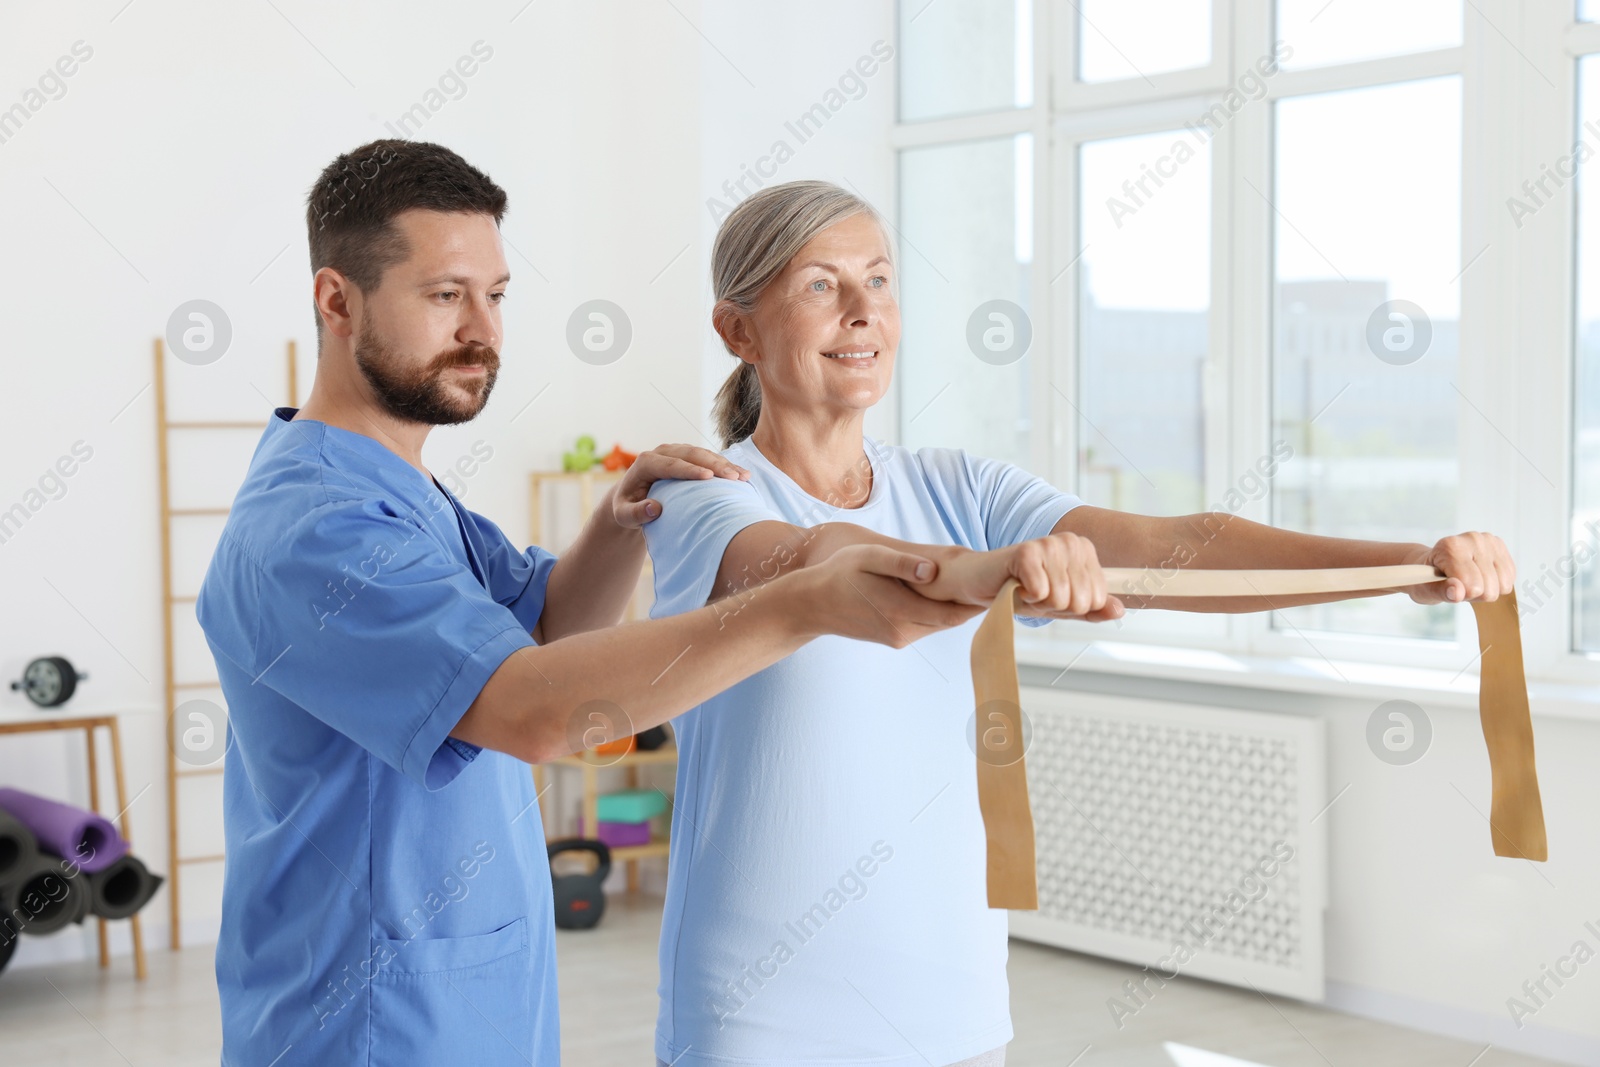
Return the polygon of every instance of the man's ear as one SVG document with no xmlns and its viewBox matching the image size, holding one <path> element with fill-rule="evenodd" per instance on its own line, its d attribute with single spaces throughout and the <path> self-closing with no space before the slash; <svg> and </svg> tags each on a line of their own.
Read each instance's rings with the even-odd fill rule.
<svg viewBox="0 0 1600 1067">
<path fill-rule="evenodd" d="M 750 333 L 747 316 L 729 301 L 723 300 L 715 306 L 712 314 L 713 326 L 727 347 L 744 362 L 754 364 L 759 362 L 756 344 Z"/>
<path fill-rule="evenodd" d="M 356 317 L 360 292 L 349 279 L 330 267 L 324 267 L 318 270 L 314 278 L 314 298 L 320 316 L 327 331 L 332 335 L 344 338 L 352 337 L 356 331 Z"/>
</svg>

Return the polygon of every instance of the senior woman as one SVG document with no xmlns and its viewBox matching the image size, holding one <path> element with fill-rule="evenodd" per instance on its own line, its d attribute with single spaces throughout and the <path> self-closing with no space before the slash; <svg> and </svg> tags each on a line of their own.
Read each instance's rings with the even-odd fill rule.
<svg viewBox="0 0 1600 1067">
<path fill-rule="evenodd" d="M 897 648 L 825 636 L 676 719 L 680 753 L 663 929 L 656 1056 L 674 1065 L 999 1065 L 1012 1032 L 1008 1009 L 1006 913 L 986 907 L 984 841 L 970 741 L 973 701 L 968 652 L 976 620 Z M 768 188 L 747 199 L 726 218 L 714 244 L 714 327 L 740 365 L 717 397 L 716 414 L 727 457 L 750 471 L 750 480 L 655 482 L 664 513 L 645 529 L 656 577 L 656 618 L 715 603 L 727 628 L 766 581 L 853 543 L 913 544 L 939 563 L 939 575 L 918 591 L 935 599 L 987 604 L 1007 577 L 1019 578 L 1029 623 L 1056 617 L 1116 619 L 1125 605 L 1107 592 L 1101 566 L 1160 566 L 1174 558 L 1193 566 L 1290 568 L 1426 563 L 1442 568 L 1450 580 L 1407 590 L 1416 602 L 1492 600 L 1513 586 L 1514 565 L 1499 538 L 1477 532 L 1445 538 L 1433 546 L 1315 537 L 1233 518 L 1218 529 L 1199 516 L 1151 517 L 1094 507 L 1011 465 L 948 449 L 910 450 L 865 437 L 862 417 L 889 388 L 900 331 L 891 246 L 880 218 L 867 202 L 828 183 L 804 181 Z M 1275 598 L 1129 599 L 1129 606 L 1242 612 L 1378 593 L 1374 591 Z"/>
</svg>

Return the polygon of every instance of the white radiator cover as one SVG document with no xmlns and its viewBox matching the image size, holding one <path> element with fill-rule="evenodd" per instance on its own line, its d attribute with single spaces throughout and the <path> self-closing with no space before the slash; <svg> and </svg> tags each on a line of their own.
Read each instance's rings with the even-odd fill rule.
<svg viewBox="0 0 1600 1067">
<path fill-rule="evenodd" d="M 1108 990 L 1132 1009 L 1177 973 L 1318 1001 L 1324 998 L 1323 913 L 1327 899 L 1326 837 L 1325 730 L 1319 719 L 1024 686 L 1021 703 L 1033 730 L 1025 761 L 1036 829 L 1040 909 L 1010 913 L 1011 935 L 1148 967 L 1137 991 Z"/>
</svg>

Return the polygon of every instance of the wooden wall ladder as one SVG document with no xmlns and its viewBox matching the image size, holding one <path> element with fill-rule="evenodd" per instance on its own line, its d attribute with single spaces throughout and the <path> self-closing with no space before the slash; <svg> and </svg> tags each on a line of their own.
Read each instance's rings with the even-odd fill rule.
<svg viewBox="0 0 1600 1067">
<path fill-rule="evenodd" d="M 204 767 L 182 766 L 177 755 L 178 737 L 176 715 L 180 692 L 217 688 L 218 679 L 176 679 L 173 610 L 177 604 L 195 605 L 195 593 L 181 593 L 175 588 L 172 558 L 172 533 L 175 522 L 197 517 L 227 516 L 229 507 L 172 507 L 169 448 L 171 434 L 211 430 L 265 430 L 266 422 L 242 420 L 174 420 L 169 417 L 164 342 L 158 338 L 154 344 L 161 548 L 165 702 L 165 735 L 167 746 L 168 863 L 170 869 L 166 886 L 169 896 L 171 949 L 181 949 L 180 898 L 181 872 L 186 866 L 223 861 L 224 853 L 189 855 L 180 851 L 179 784 L 184 779 L 221 775 L 223 771 L 223 761 Z M 295 341 L 287 342 L 288 406 L 298 406 Z"/>
</svg>

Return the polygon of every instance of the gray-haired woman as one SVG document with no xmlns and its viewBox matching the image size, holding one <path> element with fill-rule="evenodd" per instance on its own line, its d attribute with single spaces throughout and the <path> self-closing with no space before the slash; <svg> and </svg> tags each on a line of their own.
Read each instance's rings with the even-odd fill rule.
<svg viewBox="0 0 1600 1067">
<path fill-rule="evenodd" d="M 1006 974 L 1007 916 L 986 906 L 984 841 L 969 734 L 973 711 L 968 650 L 976 620 L 897 649 L 824 637 L 676 719 L 681 750 L 663 931 L 656 1055 L 679 1066 L 742 1064 L 999 1065 L 1011 1035 Z M 651 490 L 664 512 L 645 532 L 656 575 L 655 618 L 715 603 L 728 629 L 766 581 L 858 542 L 915 546 L 941 566 L 924 596 L 973 604 L 988 603 L 1008 576 L 1020 579 L 1031 623 L 1058 617 L 1115 619 L 1124 606 L 1107 592 L 1101 566 L 1159 566 L 1182 548 L 1185 564 L 1214 568 L 1435 564 L 1452 580 L 1408 590 L 1416 601 L 1496 597 L 1515 577 L 1499 538 L 1469 533 L 1428 546 L 1309 537 L 1232 517 L 1219 531 L 1194 517 L 1140 517 L 1091 506 L 1014 466 L 950 449 L 905 450 L 864 436 L 863 414 L 887 392 L 900 335 L 891 244 L 872 206 L 827 182 L 797 182 L 762 190 L 726 218 L 714 248 L 715 328 L 740 365 L 718 396 L 716 412 L 728 458 L 750 471 L 749 481 L 658 482 Z M 1148 599 L 1130 605 L 1225 611 L 1265 610 L 1260 598 Z M 1376 594 L 1372 592 L 1274 598 L 1273 607 Z"/>
</svg>

